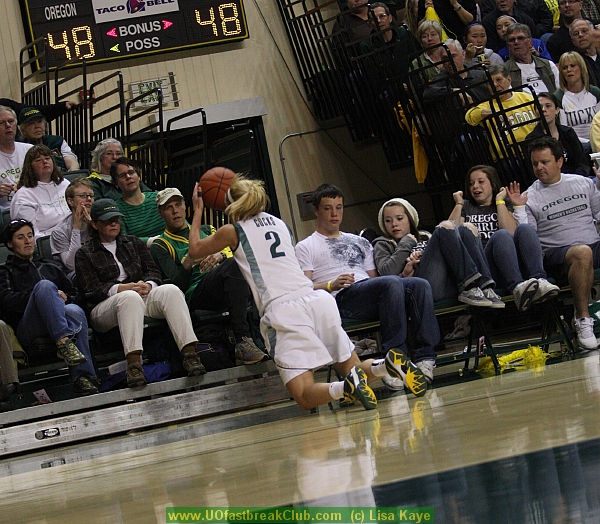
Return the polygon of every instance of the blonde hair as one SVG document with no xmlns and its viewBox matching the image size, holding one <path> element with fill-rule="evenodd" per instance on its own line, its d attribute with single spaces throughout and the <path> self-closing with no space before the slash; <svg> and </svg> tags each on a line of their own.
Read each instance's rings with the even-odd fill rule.
<svg viewBox="0 0 600 524">
<path fill-rule="evenodd" d="M 565 52 L 560 57 L 558 66 L 560 75 L 559 76 L 560 87 L 564 92 L 568 91 L 567 80 L 563 72 L 563 68 L 568 60 L 570 61 L 579 67 L 582 81 L 586 90 L 589 91 L 590 87 L 589 78 L 587 67 L 581 55 L 577 52 Z"/>
<path fill-rule="evenodd" d="M 225 212 L 229 217 L 232 222 L 244 221 L 257 214 L 266 210 L 270 203 L 269 197 L 267 195 L 262 181 L 245 178 L 238 173 L 234 178 L 228 192 L 227 197 L 229 204 L 225 210 Z"/>
</svg>

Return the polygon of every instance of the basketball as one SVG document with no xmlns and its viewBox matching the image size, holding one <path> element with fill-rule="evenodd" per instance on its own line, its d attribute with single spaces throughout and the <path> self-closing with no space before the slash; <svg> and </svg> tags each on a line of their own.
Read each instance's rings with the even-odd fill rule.
<svg viewBox="0 0 600 524">
<path fill-rule="evenodd" d="M 235 174 L 232 170 L 224 167 L 214 167 L 203 174 L 200 180 L 200 184 L 202 192 L 202 197 L 206 206 L 219 211 L 224 211 L 227 206 L 225 199 L 226 194 L 230 187 Z"/>
</svg>

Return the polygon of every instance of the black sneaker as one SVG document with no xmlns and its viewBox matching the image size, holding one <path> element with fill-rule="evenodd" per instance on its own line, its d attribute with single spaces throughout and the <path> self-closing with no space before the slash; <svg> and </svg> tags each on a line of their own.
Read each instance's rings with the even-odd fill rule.
<svg viewBox="0 0 600 524">
<path fill-rule="evenodd" d="M 81 375 L 74 383 L 74 389 L 75 393 L 85 396 L 98 393 L 98 389 L 93 383 L 88 376 Z"/>
<path fill-rule="evenodd" d="M 189 376 L 198 376 L 207 372 L 205 366 L 201 362 L 200 358 L 195 352 L 190 352 L 183 355 L 183 367 L 186 372 Z"/>
<path fill-rule="evenodd" d="M 365 371 L 355 365 L 344 378 L 344 395 L 343 400 L 349 403 L 352 402 L 359 402 L 367 410 L 375 409 L 377 405 L 377 400 L 373 391 L 367 384 L 367 377 Z"/>
<path fill-rule="evenodd" d="M 86 358 L 80 351 L 71 339 L 67 338 L 63 343 L 57 343 L 57 357 L 63 359 L 68 366 L 76 366 L 83 363 L 88 362 Z"/>
</svg>

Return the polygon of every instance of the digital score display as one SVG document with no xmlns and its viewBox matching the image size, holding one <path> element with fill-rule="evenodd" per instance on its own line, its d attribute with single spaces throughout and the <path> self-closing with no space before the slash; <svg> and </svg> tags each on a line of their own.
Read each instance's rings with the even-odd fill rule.
<svg viewBox="0 0 600 524">
<path fill-rule="evenodd" d="M 242 40 L 249 37 L 242 0 L 75 0 L 71 1 L 49 0 L 20 0 L 27 35 L 30 42 L 43 36 L 47 37 L 48 47 L 46 65 L 51 69 L 69 60 L 85 58 L 88 63 L 115 60 Z"/>
</svg>

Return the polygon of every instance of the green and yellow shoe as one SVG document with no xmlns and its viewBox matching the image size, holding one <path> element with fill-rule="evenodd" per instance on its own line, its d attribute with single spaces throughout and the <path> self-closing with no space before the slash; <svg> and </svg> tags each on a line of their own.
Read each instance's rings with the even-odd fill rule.
<svg viewBox="0 0 600 524">
<path fill-rule="evenodd" d="M 359 402 L 367 410 L 375 409 L 377 405 L 377 400 L 373 391 L 367 384 L 367 378 L 366 374 L 361 368 L 354 366 L 347 375 L 344 380 L 344 395 L 343 400 L 348 403 L 355 402 Z"/>
<path fill-rule="evenodd" d="M 385 361 L 386 369 L 389 375 L 393 377 L 402 379 L 406 387 L 417 397 L 423 396 L 427 390 L 427 384 L 426 379 L 423 373 L 409 358 L 403 350 L 391 348 L 387 353 Z"/>
</svg>

